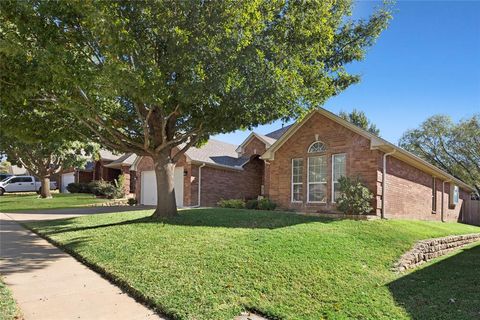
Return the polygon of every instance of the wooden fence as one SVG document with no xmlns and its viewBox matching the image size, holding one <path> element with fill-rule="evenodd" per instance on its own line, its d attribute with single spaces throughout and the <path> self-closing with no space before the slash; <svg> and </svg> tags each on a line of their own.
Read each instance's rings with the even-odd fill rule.
<svg viewBox="0 0 480 320">
<path fill-rule="evenodd" d="M 477 225 L 480 226 L 480 200 L 473 200 L 467 199 L 469 200 L 465 200 L 462 215 L 462 222 L 473 225 Z"/>
</svg>

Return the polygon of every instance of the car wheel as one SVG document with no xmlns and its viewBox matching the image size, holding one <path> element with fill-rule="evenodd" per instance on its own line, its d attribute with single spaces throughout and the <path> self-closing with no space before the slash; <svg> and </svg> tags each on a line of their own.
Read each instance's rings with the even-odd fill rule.
<svg viewBox="0 0 480 320">
<path fill-rule="evenodd" d="M 3 196 L 5 192 L 6 191 L 2 188 L 0 188 L 0 196 Z"/>
<path fill-rule="evenodd" d="M 39 194 L 41 194 L 42 188 L 40 187 L 37 191 L 36 193 Z"/>
</svg>

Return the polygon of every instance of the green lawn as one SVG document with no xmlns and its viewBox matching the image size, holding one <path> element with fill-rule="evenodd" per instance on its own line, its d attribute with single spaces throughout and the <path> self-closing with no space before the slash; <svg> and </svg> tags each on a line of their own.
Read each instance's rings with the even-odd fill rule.
<svg viewBox="0 0 480 320">
<path fill-rule="evenodd" d="M 21 319 L 21 315 L 16 303 L 12 296 L 10 291 L 5 285 L 0 277 L 0 320 L 8 320 Z"/>
<path fill-rule="evenodd" d="M 11 212 L 27 210 L 45 209 L 66 208 L 71 207 L 84 206 L 95 203 L 105 202 L 105 199 L 98 199 L 94 196 L 90 194 L 66 194 L 56 193 L 52 194 L 53 198 L 47 199 L 39 198 L 37 194 L 33 194 L 5 194 L 0 197 L 0 212 Z"/>
<path fill-rule="evenodd" d="M 180 216 L 163 222 L 156 222 L 149 218 L 151 211 L 106 214 L 54 221 L 30 223 L 29 226 L 60 244 L 67 250 L 112 278 L 133 294 L 141 297 L 159 310 L 175 319 L 231 319 L 245 309 L 256 311 L 272 319 L 463 319 L 477 319 L 480 306 L 478 299 L 479 260 L 468 259 L 457 267 L 439 267 L 457 256 L 404 275 L 397 275 L 391 271 L 392 264 L 418 240 L 455 234 L 478 233 L 480 228 L 461 224 L 412 221 L 367 221 L 331 220 L 285 213 L 226 209 L 181 210 Z M 449 277 L 449 284 L 458 283 L 463 287 L 454 289 L 455 297 L 437 292 L 443 285 L 430 285 Z M 476 297 L 460 294 L 461 290 L 476 291 Z M 451 298 L 457 299 L 456 303 L 449 302 Z M 478 252 L 478 246 L 469 251 Z"/>
</svg>

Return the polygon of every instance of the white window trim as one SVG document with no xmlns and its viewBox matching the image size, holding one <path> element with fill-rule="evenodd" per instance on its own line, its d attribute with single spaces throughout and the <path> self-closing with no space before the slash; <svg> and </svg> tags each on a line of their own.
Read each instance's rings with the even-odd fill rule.
<svg viewBox="0 0 480 320">
<path fill-rule="evenodd" d="M 326 144 L 323 141 L 319 140 L 315 140 L 317 141 L 312 142 L 309 146 L 307 150 L 307 153 L 310 154 L 317 154 L 315 153 L 321 154 L 326 152 L 327 148 Z M 321 143 L 323 144 L 325 149 L 323 151 L 315 152 L 311 152 L 310 150 L 313 145 L 317 143 Z"/>
<path fill-rule="evenodd" d="M 309 173 L 310 161 L 309 159 L 312 158 L 325 157 L 325 159 L 328 159 L 326 155 L 319 155 L 315 156 L 309 157 L 307 159 L 307 203 L 318 204 L 325 204 L 327 203 L 326 199 L 325 201 L 310 201 L 310 192 L 309 194 L 310 186 L 310 177 Z M 311 184 L 323 184 L 327 186 L 327 181 L 323 182 L 314 182 Z M 327 168 L 328 166 L 328 161 L 327 163 Z M 326 190 L 328 189 L 326 186 Z M 327 197 L 324 198 L 327 199 Z"/>
<path fill-rule="evenodd" d="M 334 198 L 334 188 L 335 182 L 339 182 L 338 181 L 334 181 L 334 157 L 340 155 L 344 155 L 346 160 L 347 154 L 345 153 L 339 153 L 337 154 L 332 154 L 331 161 L 331 203 L 333 204 L 337 203 L 336 202 Z M 346 167 L 346 164 L 345 165 Z"/>
<path fill-rule="evenodd" d="M 294 167 L 293 164 L 295 160 L 301 160 L 303 161 L 303 158 L 293 158 L 291 161 L 291 203 L 303 203 L 303 199 L 302 201 L 296 200 L 294 200 L 294 185 L 298 185 L 303 185 L 303 164 L 302 162 L 302 175 L 301 173 L 302 178 L 302 182 L 293 183 L 293 175 L 294 177 L 293 171 Z M 302 193 L 303 193 L 303 191 L 302 189 Z"/>
</svg>

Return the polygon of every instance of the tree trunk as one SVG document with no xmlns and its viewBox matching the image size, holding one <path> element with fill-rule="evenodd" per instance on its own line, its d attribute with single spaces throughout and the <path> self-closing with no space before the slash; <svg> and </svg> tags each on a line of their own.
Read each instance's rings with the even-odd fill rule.
<svg viewBox="0 0 480 320">
<path fill-rule="evenodd" d="M 177 209 L 175 197 L 174 182 L 174 172 L 175 164 L 171 160 L 170 156 L 162 156 L 154 158 L 154 167 L 156 176 L 157 194 L 157 206 L 155 212 L 153 213 L 153 217 L 158 218 L 168 218 L 177 215 Z"/>
<path fill-rule="evenodd" d="M 41 178 L 41 182 L 40 197 L 43 198 L 51 198 L 50 185 L 50 180 L 48 175 L 47 177 L 43 177 Z"/>
</svg>

